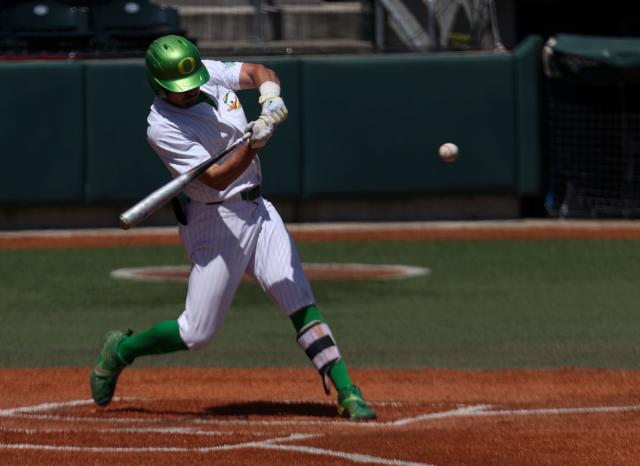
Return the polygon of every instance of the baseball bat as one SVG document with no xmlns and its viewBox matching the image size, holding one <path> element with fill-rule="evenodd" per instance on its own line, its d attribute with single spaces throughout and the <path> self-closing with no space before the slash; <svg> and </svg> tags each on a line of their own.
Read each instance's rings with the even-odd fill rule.
<svg viewBox="0 0 640 466">
<path fill-rule="evenodd" d="M 181 192 L 186 186 L 201 175 L 212 165 L 223 157 L 237 148 L 251 137 L 251 132 L 247 132 L 240 138 L 214 156 L 198 165 L 157 189 L 136 204 L 120 215 L 119 220 L 120 226 L 124 229 L 128 229 L 141 223 L 167 203 L 175 196 Z"/>
</svg>

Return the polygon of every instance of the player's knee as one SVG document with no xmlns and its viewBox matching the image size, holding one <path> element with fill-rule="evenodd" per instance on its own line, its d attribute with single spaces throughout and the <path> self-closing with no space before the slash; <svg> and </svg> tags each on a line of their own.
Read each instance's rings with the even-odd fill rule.
<svg viewBox="0 0 640 466">
<path fill-rule="evenodd" d="M 215 337 L 215 329 L 210 329 L 194 326 L 190 326 L 185 319 L 178 319 L 179 325 L 180 335 L 186 346 L 193 351 L 201 349 L 207 346 Z"/>
<path fill-rule="evenodd" d="M 188 348 L 193 351 L 205 348 L 213 339 L 215 336 L 202 333 L 194 332 L 189 332 L 184 335 L 181 335 L 183 340 Z"/>
<path fill-rule="evenodd" d="M 198 335 L 194 335 L 193 337 L 188 339 L 185 343 L 189 348 L 189 350 L 194 351 L 202 349 L 206 347 L 210 343 L 211 339 L 203 337 Z"/>
</svg>

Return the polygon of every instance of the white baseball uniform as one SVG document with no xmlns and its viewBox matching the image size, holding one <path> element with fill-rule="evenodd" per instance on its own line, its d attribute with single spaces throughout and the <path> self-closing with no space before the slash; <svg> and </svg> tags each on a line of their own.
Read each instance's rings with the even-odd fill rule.
<svg viewBox="0 0 640 466">
<path fill-rule="evenodd" d="M 188 224 L 179 226 L 181 239 L 193 264 L 189 279 L 185 308 L 178 320 L 181 337 L 190 349 L 197 349 L 205 346 L 216 336 L 229 310 L 236 291 L 245 272 L 252 276 L 287 316 L 315 302 L 309 283 L 304 274 L 296 248 L 279 214 L 270 202 L 261 197 L 248 201 L 242 199 L 241 193 L 259 185 L 261 180 L 260 162 L 257 155 L 247 169 L 224 191 L 219 191 L 197 180 L 187 185 L 185 192 L 191 200 L 187 209 Z M 218 107 L 202 102 L 188 108 L 177 107 L 157 97 L 152 104 L 148 119 L 148 141 L 174 177 L 185 172 L 222 150 L 243 135 L 247 120 L 234 90 L 240 89 L 239 79 L 242 63 L 226 63 L 210 60 L 202 60 L 210 75 L 210 81 L 201 87 L 201 91 L 213 98 Z"/>
</svg>

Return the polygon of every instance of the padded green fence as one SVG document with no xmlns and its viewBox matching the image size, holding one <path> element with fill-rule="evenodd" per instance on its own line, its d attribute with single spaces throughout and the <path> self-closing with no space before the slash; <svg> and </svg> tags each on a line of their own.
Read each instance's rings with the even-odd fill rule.
<svg viewBox="0 0 640 466">
<path fill-rule="evenodd" d="M 298 198 L 302 189 L 300 176 L 303 158 L 302 149 L 301 116 L 303 111 L 300 101 L 300 63 L 298 59 L 289 58 L 277 59 L 266 60 L 250 60 L 256 63 L 261 63 L 276 71 L 281 82 L 282 96 L 291 116 L 278 128 L 274 135 L 260 155 L 261 165 L 263 176 L 264 195 L 283 198 Z M 246 90 L 239 93 L 248 120 L 256 119 L 260 112 L 260 107 L 258 103 L 259 93 L 255 90 Z"/>
<path fill-rule="evenodd" d="M 261 155 L 266 195 L 292 199 L 349 196 L 397 196 L 417 194 L 504 193 L 525 195 L 540 194 L 539 61 L 540 38 L 533 38 L 513 53 L 460 53 L 413 56 L 371 56 L 320 58 L 290 58 L 250 59 L 277 70 L 290 114 Z M 0 63 L 0 81 L 5 89 L 0 120 L 3 130 L 0 151 L 12 170 L 0 173 L 0 201 L 6 204 L 135 202 L 168 180 L 168 172 L 146 142 L 146 118 L 152 99 L 141 60 L 112 61 Z M 462 152 L 456 164 L 442 163 L 437 154 L 440 143 L 455 142 Z M 240 96 L 249 120 L 259 115 L 256 90 L 240 91 Z"/>
<path fill-rule="evenodd" d="M 52 204 L 81 201 L 83 194 L 84 159 L 83 144 L 84 140 L 83 65 L 79 63 L 55 62 L 28 62 L 24 63 L 0 63 L 0 84 L 2 88 L 2 97 L 0 101 L 0 156 L 3 162 L 3 168 L 0 172 L 0 202 L 4 204 Z"/>
<path fill-rule="evenodd" d="M 515 187 L 514 92 L 511 55 L 481 54 L 449 54 L 433 56 L 312 59 L 303 61 L 303 100 L 305 107 L 303 122 L 305 164 L 303 174 L 305 195 L 313 196 L 353 194 L 387 194 L 488 191 L 513 191 Z M 457 164 L 446 164 L 438 159 L 438 147 L 445 142 L 454 142 L 460 147 L 461 155 Z"/>
<path fill-rule="evenodd" d="M 84 67 L 86 79 L 85 104 L 86 108 L 86 159 L 85 202 L 90 203 L 116 201 L 129 201 L 142 198 L 163 184 L 170 180 L 169 173 L 159 158 L 148 145 L 146 137 L 147 115 L 154 96 L 147 83 L 143 65 L 139 60 L 122 62 L 87 62 Z"/>
<path fill-rule="evenodd" d="M 535 196 L 542 192 L 541 131 L 541 83 L 542 75 L 540 55 L 543 39 L 539 36 L 530 36 L 514 51 L 515 69 L 517 138 L 517 194 Z"/>
</svg>

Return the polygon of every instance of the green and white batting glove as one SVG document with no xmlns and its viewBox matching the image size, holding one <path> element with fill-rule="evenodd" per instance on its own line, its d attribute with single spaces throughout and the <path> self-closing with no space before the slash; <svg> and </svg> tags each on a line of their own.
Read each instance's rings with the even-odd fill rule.
<svg viewBox="0 0 640 466">
<path fill-rule="evenodd" d="M 261 115 L 271 119 L 274 125 L 276 126 L 285 121 L 288 115 L 288 111 L 283 100 L 280 96 L 280 86 L 272 81 L 266 81 L 260 85 L 259 89 L 261 95 L 258 102 L 262 105 Z"/>
<path fill-rule="evenodd" d="M 252 132 L 251 136 L 248 141 L 251 148 L 254 149 L 258 149 L 263 148 L 273 134 L 274 128 L 272 120 L 264 116 L 260 116 L 257 120 L 248 123 L 245 129 L 245 132 Z"/>
</svg>

